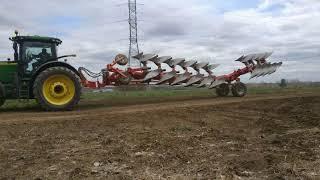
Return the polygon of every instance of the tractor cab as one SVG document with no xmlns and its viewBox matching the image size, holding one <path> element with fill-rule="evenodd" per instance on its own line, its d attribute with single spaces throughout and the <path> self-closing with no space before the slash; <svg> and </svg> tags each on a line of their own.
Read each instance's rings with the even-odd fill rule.
<svg viewBox="0 0 320 180">
<path fill-rule="evenodd" d="M 14 62 L 18 63 L 19 72 L 25 76 L 29 76 L 33 74 L 40 66 L 48 62 L 57 60 L 57 46 L 61 44 L 62 42 L 60 39 L 48 37 L 38 36 L 19 36 L 16 31 L 16 36 L 9 38 L 13 43 L 14 57 Z"/>
</svg>

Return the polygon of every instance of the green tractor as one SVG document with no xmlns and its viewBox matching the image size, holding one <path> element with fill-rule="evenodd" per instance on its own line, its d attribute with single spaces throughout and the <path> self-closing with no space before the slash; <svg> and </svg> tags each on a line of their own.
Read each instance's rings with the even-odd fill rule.
<svg viewBox="0 0 320 180">
<path fill-rule="evenodd" d="M 60 39 L 48 37 L 36 36 L 20 36 L 16 30 L 14 37 L 8 38 L 13 42 L 14 60 L 0 61 L 0 107 L 4 104 L 6 99 L 36 99 L 42 108 L 48 111 L 58 111 L 71 110 L 76 105 L 77 105 L 80 99 L 82 86 L 80 80 L 78 71 L 72 66 L 66 62 L 58 60 L 67 57 L 75 57 L 75 55 L 57 56 L 57 48 L 62 42 Z"/>
</svg>

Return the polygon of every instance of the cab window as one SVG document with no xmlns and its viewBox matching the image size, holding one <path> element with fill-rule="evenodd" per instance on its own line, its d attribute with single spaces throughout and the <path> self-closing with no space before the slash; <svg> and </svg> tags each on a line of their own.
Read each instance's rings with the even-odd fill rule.
<svg viewBox="0 0 320 180">
<path fill-rule="evenodd" d="M 22 59 L 24 66 L 25 71 L 27 72 L 31 72 L 33 71 L 51 59 L 55 57 L 56 57 L 55 47 L 56 46 L 50 43 L 36 42 L 26 42 L 23 44 L 22 53 Z"/>
</svg>

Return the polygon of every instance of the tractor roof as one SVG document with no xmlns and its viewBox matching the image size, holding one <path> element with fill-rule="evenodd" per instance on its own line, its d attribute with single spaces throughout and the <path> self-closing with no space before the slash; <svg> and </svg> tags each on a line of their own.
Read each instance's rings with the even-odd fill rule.
<svg viewBox="0 0 320 180">
<path fill-rule="evenodd" d="M 10 38 L 10 40 L 19 42 L 20 41 L 32 41 L 41 42 L 56 43 L 58 45 L 62 43 L 62 41 L 60 39 L 56 38 L 42 36 L 38 36 L 37 35 L 33 36 L 17 36 Z"/>
</svg>

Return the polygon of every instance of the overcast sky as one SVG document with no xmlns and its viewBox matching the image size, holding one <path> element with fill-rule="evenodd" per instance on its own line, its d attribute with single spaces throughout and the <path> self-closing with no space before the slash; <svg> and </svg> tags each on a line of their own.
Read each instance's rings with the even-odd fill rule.
<svg viewBox="0 0 320 180">
<path fill-rule="evenodd" d="M 216 74 L 226 73 L 243 66 L 234 60 L 245 54 L 273 51 L 272 61 L 283 61 L 284 65 L 278 72 L 268 77 L 260 78 L 252 81 L 278 81 L 282 78 L 297 79 L 309 81 L 320 81 L 320 19 L 320 0 L 173 0 L 136 0 L 142 5 L 138 6 L 140 48 L 144 53 L 157 53 L 161 55 L 170 55 L 176 57 L 182 57 L 222 64 L 216 71 Z M 128 53 L 128 23 L 122 20 L 127 19 L 128 13 L 127 6 L 120 4 L 128 2 L 124 0 L 12 0 L 8 1 L 2 0 L 0 8 L 0 58 L 12 57 L 12 46 L 8 39 L 16 28 L 23 35 L 41 35 L 57 37 L 63 39 L 63 45 L 59 47 L 59 55 L 76 53 L 78 57 L 69 61 L 75 66 L 84 66 L 90 69 L 98 70 L 111 61 L 117 53 Z M 244 81 L 248 81 L 248 76 L 244 76 Z"/>
</svg>

